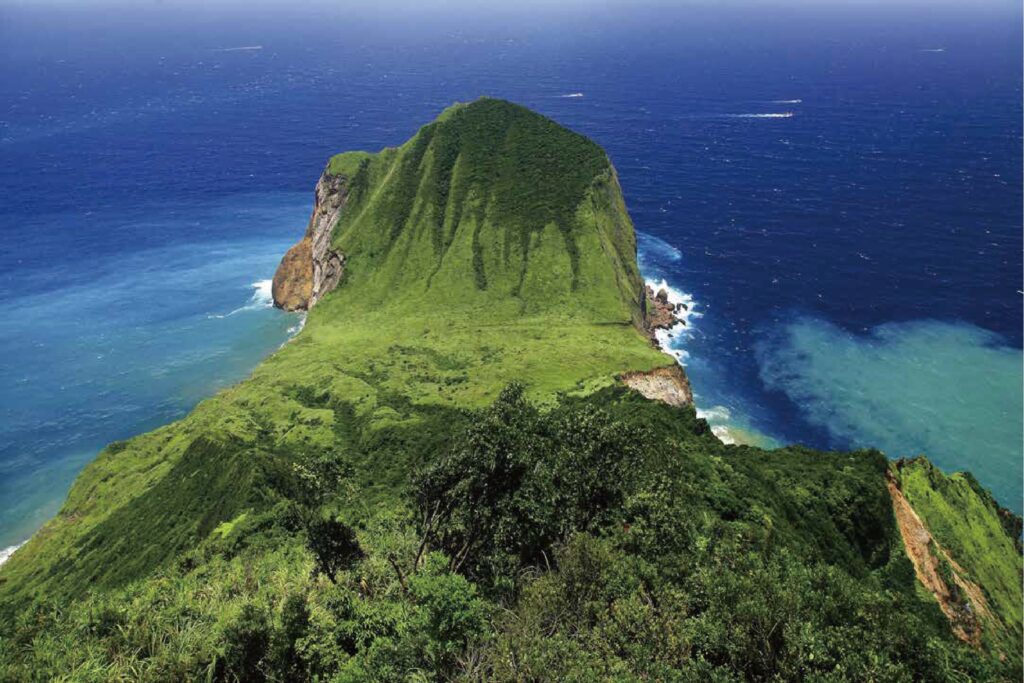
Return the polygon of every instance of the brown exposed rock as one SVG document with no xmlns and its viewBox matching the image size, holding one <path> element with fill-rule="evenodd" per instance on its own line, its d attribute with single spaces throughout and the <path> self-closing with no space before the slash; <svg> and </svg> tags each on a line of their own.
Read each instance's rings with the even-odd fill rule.
<svg viewBox="0 0 1024 683">
<path fill-rule="evenodd" d="M 886 479 L 894 513 L 907 555 L 913 564 L 918 581 L 935 597 L 942 611 L 949 620 L 953 632 L 959 639 L 980 646 L 981 624 L 979 617 L 989 619 L 993 617 L 980 586 L 965 578 L 966 572 L 934 538 L 902 492 L 896 479 L 891 472 L 886 472 Z M 940 571 L 942 561 L 948 563 L 953 585 L 949 585 Z"/>
<path fill-rule="evenodd" d="M 274 304 L 280 308 L 290 311 L 303 309 L 307 308 L 311 296 L 313 280 L 312 275 L 313 269 L 311 241 L 308 235 L 291 247 L 282 259 L 272 280 L 272 293 Z"/>
<path fill-rule="evenodd" d="M 331 175 L 329 169 L 324 171 L 316 186 L 314 209 L 304 237 L 285 254 L 273 278 L 272 293 L 275 305 L 289 311 L 310 309 L 325 295 L 338 285 L 344 273 L 345 255 L 331 247 L 333 230 L 339 219 L 346 203 L 348 192 L 348 178 L 340 175 Z"/>
<path fill-rule="evenodd" d="M 681 406 L 692 404 L 693 396 L 689 381 L 682 367 L 674 363 L 672 365 L 658 368 L 646 372 L 636 371 L 623 374 L 619 378 L 625 385 L 637 391 L 646 398 L 663 402 L 672 406 Z"/>
<path fill-rule="evenodd" d="M 660 289 L 657 293 L 647 284 L 644 291 L 645 304 L 644 309 L 644 330 L 651 339 L 653 343 L 657 345 L 655 331 L 662 329 L 670 329 L 682 321 L 676 316 L 677 308 L 668 299 L 668 292 L 664 289 Z"/>
</svg>

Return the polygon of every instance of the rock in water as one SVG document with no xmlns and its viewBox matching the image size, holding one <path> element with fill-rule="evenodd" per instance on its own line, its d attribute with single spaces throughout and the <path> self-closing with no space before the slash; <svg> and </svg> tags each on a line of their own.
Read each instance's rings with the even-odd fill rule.
<svg viewBox="0 0 1024 683">
<path fill-rule="evenodd" d="M 644 289 L 645 304 L 644 327 L 646 332 L 653 342 L 656 343 L 655 331 L 662 329 L 670 329 L 682 321 L 676 314 L 678 308 L 668 300 L 668 293 L 664 288 L 655 293 L 650 285 L 646 285 Z"/>
</svg>

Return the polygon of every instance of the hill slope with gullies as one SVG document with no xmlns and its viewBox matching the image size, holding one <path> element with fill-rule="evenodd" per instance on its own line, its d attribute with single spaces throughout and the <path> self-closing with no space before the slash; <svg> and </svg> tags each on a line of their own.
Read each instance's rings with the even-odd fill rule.
<svg viewBox="0 0 1024 683">
<path fill-rule="evenodd" d="M 651 328 L 670 313 L 646 294 L 637 268 L 635 237 L 613 166 L 595 143 L 515 104 L 485 98 L 449 108 L 400 147 L 333 156 L 318 183 L 310 225 L 274 275 L 274 301 L 283 308 L 309 311 L 305 329 L 239 384 L 212 397 L 179 422 L 107 447 L 80 475 L 59 514 L 0 569 L 0 680 L 461 681 L 1020 680 L 1020 519 L 1000 508 L 969 474 L 944 475 L 923 459 L 891 463 L 879 452 L 827 453 L 795 446 L 771 451 L 722 444 L 695 414 L 686 374 L 652 344 Z"/>
</svg>

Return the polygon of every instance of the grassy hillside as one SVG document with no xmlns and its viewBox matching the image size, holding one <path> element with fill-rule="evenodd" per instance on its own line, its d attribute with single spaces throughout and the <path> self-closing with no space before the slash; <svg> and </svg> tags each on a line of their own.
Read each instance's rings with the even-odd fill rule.
<svg viewBox="0 0 1024 683">
<path fill-rule="evenodd" d="M 487 99 L 450 108 L 401 147 L 375 154 L 349 153 L 331 159 L 330 169 L 351 175 L 349 203 L 334 240 L 349 258 L 344 283 L 311 312 L 303 333 L 261 365 L 249 380 L 206 401 L 181 422 L 106 449 L 79 477 L 60 513 L 2 569 L 8 607 L 34 594 L 72 597 L 91 587 L 111 587 L 147 573 L 203 539 L 219 523 L 244 509 L 268 505 L 277 471 L 313 452 L 350 449 L 354 421 L 372 433 L 380 429 L 416 430 L 423 419 L 411 409 L 424 404 L 466 409 L 485 405 L 510 381 L 523 382 L 537 399 L 550 400 L 560 392 L 585 393 L 614 382 L 615 374 L 663 365 L 669 360 L 652 348 L 633 323 L 639 320 L 641 282 L 635 260 L 635 236 L 612 168 L 603 151 L 592 142 L 516 105 Z M 402 452 L 396 461 L 372 462 L 372 489 L 392 494 L 404 475 Z"/>
<path fill-rule="evenodd" d="M 887 463 L 879 452 L 825 453 L 794 447 L 770 452 L 721 444 L 692 410 L 650 402 L 616 385 L 616 374 L 668 364 L 638 329 L 643 307 L 633 231 L 612 166 L 596 144 L 514 104 L 486 99 L 450 108 L 399 148 L 334 156 L 328 172 L 348 178 L 348 202 L 332 237 L 347 259 L 342 284 L 314 307 L 301 334 L 255 369 L 250 379 L 204 402 L 182 421 L 109 447 L 79 476 L 62 511 L 0 570 L 0 680 L 430 681 L 435 680 L 1016 680 L 1021 676 L 1018 653 L 960 643 L 931 595 L 920 590 L 894 518 L 886 483 Z M 1008 634 L 1019 633 L 1019 581 L 1016 606 L 1006 568 L 1020 561 L 1010 526 L 974 486 L 968 514 L 985 532 L 958 524 L 956 490 L 920 509 L 946 547 L 986 556 L 963 562 L 987 590 Z M 914 505 L 927 499 L 908 472 L 904 486 Z"/>
<path fill-rule="evenodd" d="M 946 476 L 924 458 L 898 462 L 899 481 L 903 491 L 945 555 L 942 560 L 956 565 L 946 571 L 956 571 L 966 579 L 983 587 L 983 600 L 987 605 L 971 607 L 980 614 L 982 633 L 996 646 L 1018 649 L 1022 635 L 1022 565 L 1019 518 L 1001 509 L 970 473 L 957 473 Z"/>
</svg>

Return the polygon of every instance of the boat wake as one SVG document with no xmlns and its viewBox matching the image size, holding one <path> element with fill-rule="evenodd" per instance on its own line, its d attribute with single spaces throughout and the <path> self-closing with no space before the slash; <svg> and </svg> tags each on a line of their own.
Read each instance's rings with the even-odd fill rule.
<svg viewBox="0 0 1024 683">
<path fill-rule="evenodd" d="M 755 113 L 733 114 L 726 115 L 727 118 L 741 118 L 774 119 L 792 118 L 795 114 L 792 112 L 783 112 L 779 113 Z"/>
</svg>

